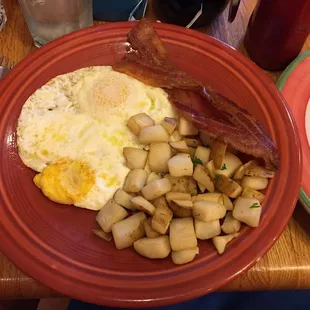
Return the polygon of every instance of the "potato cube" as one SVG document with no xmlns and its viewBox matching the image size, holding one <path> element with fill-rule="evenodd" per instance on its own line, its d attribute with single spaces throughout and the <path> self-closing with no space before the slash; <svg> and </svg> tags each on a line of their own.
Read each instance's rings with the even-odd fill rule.
<svg viewBox="0 0 310 310">
<path fill-rule="evenodd" d="M 220 219 L 225 217 L 227 211 L 224 205 L 208 201 L 196 201 L 195 203 L 194 201 L 193 212 L 193 217 L 201 221 L 207 222 Z"/>
<path fill-rule="evenodd" d="M 116 248 L 119 249 L 123 249 L 132 246 L 135 241 L 141 238 L 145 235 L 145 232 L 143 223 L 146 218 L 145 214 L 143 212 L 139 212 L 119 222 L 115 223 L 112 227 L 112 233 Z"/>
<path fill-rule="evenodd" d="M 178 251 L 192 248 L 197 247 L 197 241 L 194 228 L 193 219 L 189 217 L 188 218 L 174 219 L 171 221 L 170 228 L 170 241 L 171 247 L 173 251 Z"/>
<path fill-rule="evenodd" d="M 176 150 L 176 151 L 181 153 L 185 153 L 189 154 L 189 149 L 184 140 L 182 140 L 175 142 L 171 142 L 169 143 L 172 148 Z"/>
<path fill-rule="evenodd" d="M 197 219 L 195 219 L 195 227 L 196 235 L 197 239 L 204 240 L 210 239 L 216 236 L 220 235 L 221 231 L 220 221 L 218 220 L 214 220 L 207 222 L 201 221 Z"/>
<path fill-rule="evenodd" d="M 214 192 L 215 189 L 214 184 L 208 174 L 207 170 L 204 166 L 200 165 L 196 165 L 193 176 L 193 178 L 210 192 Z"/>
<path fill-rule="evenodd" d="M 205 166 L 209 161 L 211 150 L 212 149 L 202 146 L 198 146 L 196 149 L 194 157 L 199 159 L 200 161 L 201 159 L 202 165 L 204 165 Z"/>
<path fill-rule="evenodd" d="M 153 229 L 161 234 L 166 234 L 168 230 L 171 221 L 173 217 L 173 213 L 172 212 L 169 208 L 162 203 L 163 199 L 165 200 L 164 196 L 159 198 L 155 200 L 158 201 L 160 198 L 161 202 L 160 202 L 156 205 L 155 201 L 152 203 L 157 206 L 151 220 L 151 224 Z"/>
<path fill-rule="evenodd" d="M 134 208 L 132 205 L 131 200 L 134 196 L 127 193 L 123 190 L 122 189 L 118 189 L 115 193 L 113 198 L 116 203 L 130 210 L 134 210 Z"/>
<path fill-rule="evenodd" d="M 161 142 L 157 143 L 152 143 L 150 144 L 150 148 L 148 160 L 149 168 L 150 166 L 151 171 L 156 172 L 167 172 L 169 171 L 168 166 L 168 160 L 172 157 L 172 153 L 171 148 L 168 143 L 164 142 Z"/>
<path fill-rule="evenodd" d="M 141 255 L 147 258 L 154 259 L 163 259 L 170 255 L 171 249 L 170 244 L 168 236 L 158 236 L 160 237 L 152 238 L 143 238 L 134 242 L 134 249 Z"/>
<path fill-rule="evenodd" d="M 155 124 L 152 118 L 145 113 L 140 113 L 131 117 L 130 118 L 127 123 L 128 128 L 137 136 L 138 136 L 142 128 L 153 126 Z"/>
<path fill-rule="evenodd" d="M 235 219 L 244 223 L 251 227 L 257 227 L 259 224 L 261 214 L 262 210 L 261 206 L 258 200 L 256 199 L 239 197 L 235 202 L 234 209 L 232 215 Z"/>
<path fill-rule="evenodd" d="M 241 181 L 241 187 L 244 188 L 250 188 L 254 190 L 262 190 L 266 188 L 267 188 L 268 184 L 268 180 L 269 179 L 260 177 L 252 176 L 245 176 Z"/>
<path fill-rule="evenodd" d="M 136 193 L 140 191 L 142 189 L 146 182 L 147 177 L 147 173 L 145 170 L 141 169 L 134 169 L 129 172 L 124 183 L 123 187 L 124 191 L 129 192 Z"/>
<path fill-rule="evenodd" d="M 174 118 L 165 117 L 162 123 L 161 124 L 165 130 L 166 130 L 169 135 L 173 135 L 172 134 L 176 128 L 177 126 L 177 120 Z"/>
<path fill-rule="evenodd" d="M 241 234 L 239 233 L 234 233 L 236 234 L 221 236 L 217 236 L 213 238 L 212 239 L 213 243 L 217 250 L 219 254 L 225 253 L 224 252 L 228 243 Z"/>
<path fill-rule="evenodd" d="M 111 230 L 112 225 L 122 220 L 127 217 L 128 214 L 126 210 L 115 202 L 113 199 L 110 199 L 98 213 L 96 217 L 96 220 L 102 229 L 102 230 L 107 233 L 112 231 Z"/>
<path fill-rule="evenodd" d="M 139 135 L 139 142 L 142 144 L 149 144 L 155 142 L 169 142 L 169 136 L 165 129 L 160 125 L 154 125 L 154 126 L 142 128 Z"/>
<path fill-rule="evenodd" d="M 193 163 L 191 159 L 190 155 L 181 153 L 173 157 L 168 161 L 168 166 L 170 175 L 177 177 L 186 176 L 192 176 L 193 172 Z"/>
<path fill-rule="evenodd" d="M 171 191 L 173 192 L 177 192 L 188 193 L 189 183 L 189 177 L 174 177 L 169 174 L 167 174 L 163 177 L 168 179 L 171 183 L 172 187 Z"/>
<path fill-rule="evenodd" d="M 141 149 L 136 148 L 132 147 L 126 147 L 123 149 L 123 153 L 126 160 L 126 164 L 128 168 L 133 169 L 143 169 L 145 166 L 148 154 L 148 152 Z"/>
<path fill-rule="evenodd" d="M 169 140 L 169 142 L 176 142 L 182 140 L 182 136 L 180 134 L 178 130 L 174 130 L 174 131 L 170 137 Z"/>
<path fill-rule="evenodd" d="M 155 238 L 161 236 L 161 234 L 154 230 L 152 227 L 151 223 L 152 219 L 150 218 L 148 218 L 148 219 L 144 221 L 144 227 L 146 234 L 147 237 L 150 238 Z"/>
<path fill-rule="evenodd" d="M 180 134 L 184 136 L 189 136 L 196 135 L 198 134 L 198 130 L 193 126 L 191 122 L 182 117 L 180 117 L 178 129 Z"/>
<path fill-rule="evenodd" d="M 170 181 L 166 178 L 162 178 L 164 179 L 155 180 L 152 182 L 143 187 L 141 191 L 143 196 L 148 200 L 153 200 L 162 196 L 171 191 L 171 186 L 172 188 Z"/>
<path fill-rule="evenodd" d="M 152 181 L 161 179 L 162 178 L 160 174 L 155 172 L 150 172 L 147 178 L 146 183 L 147 184 L 151 183 Z"/>
<path fill-rule="evenodd" d="M 216 174 L 215 183 L 216 188 L 220 191 L 225 194 L 229 197 L 232 198 L 236 198 L 240 195 L 242 191 L 242 187 L 237 183 L 231 179 L 224 175 L 218 174 Z"/>
<path fill-rule="evenodd" d="M 217 140 L 215 140 L 212 145 L 212 147 L 210 157 L 214 164 L 215 169 L 221 169 L 221 167 L 222 167 L 225 155 L 227 146 L 227 144 L 221 141 Z"/>
<path fill-rule="evenodd" d="M 153 215 L 155 211 L 155 207 L 148 201 L 143 197 L 142 196 L 138 196 L 133 198 L 132 197 L 131 201 L 133 205 L 136 209 L 146 213 L 150 215 Z"/>
<path fill-rule="evenodd" d="M 194 260 L 195 256 L 199 254 L 199 249 L 198 247 L 194 247 L 196 248 L 187 249 L 179 251 L 172 251 L 171 257 L 174 264 L 179 265 L 185 264 L 190 262 Z"/>
<path fill-rule="evenodd" d="M 241 225 L 240 221 L 239 221 L 233 217 L 231 212 L 228 212 L 221 227 L 223 232 L 226 234 L 232 234 L 236 233 L 240 230 L 241 226 Z"/>
</svg>

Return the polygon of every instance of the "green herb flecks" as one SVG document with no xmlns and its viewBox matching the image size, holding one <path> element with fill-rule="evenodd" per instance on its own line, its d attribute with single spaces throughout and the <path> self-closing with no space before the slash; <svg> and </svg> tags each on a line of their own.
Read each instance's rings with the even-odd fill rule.
<svg viewBox="0 0 310 310">
<path fill-rule="evenodd" d="M 192 159 L 192 161 L 194 165 L 199 165 L 197 164 L 203 165 L 203 163 L 198 157 L 194 157 L 196 158 Z"/>
<path fill-rule="evenodd" d="M 216 174 L 215 177 L 215 182 L 216 184 L 221 180 L 222 176 L 221 174 Z"/>
<path fill-rule="evenodd" d="M 221 168 L 221 170 L 227 170 L 226 164 L 224 163 Z"/>
<path fill-rule="evenodd" d="M 258 208 L 261 206 L 257 203 L 253 203 L 250 207 L 251 208 Z"/>
</svg>

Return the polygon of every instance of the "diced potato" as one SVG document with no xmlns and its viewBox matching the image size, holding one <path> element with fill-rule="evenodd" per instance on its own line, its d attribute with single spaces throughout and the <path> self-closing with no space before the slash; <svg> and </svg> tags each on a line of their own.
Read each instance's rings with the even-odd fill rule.
<svg viewBox="0 0 310 310">
<path fill-rule="evenodd" d="M 256 190 L 262 190 L 266 188 L 267 188 L 268 184 L 268 180 L 269 179 L 265 178 L 250 176 L 245 176 L 241 181 L 241 187 L 244 188 L 250 188 Z"/>
<path fill-rule="evenodd" d="M 164 207 L 168 208 L 168 204 L 166 199 L 165 196 L 160 196 L 162 197 L 157 198 L 154 200 L 152 200 L 152 204 L 156 207 L 154 208 Z"/>
<path fill-rule="evenodd" d="M 193 202 L 190 200 L 172 200 L 172 202 L 176 204 L 180 207 L 187 209 L 192 209 L 193 207 Z"/>
<path fill-rule="evenodd" d="M 145 166 L 148 154 L 148 152 L 141 149 L 136 148 L 132 147 L 126 147 L 123 149 L 123 153 L 126 160 L 126 164 L 128 168 L 133 169 L 143 169 Z"/>
<path fill-rule="evenodd" d="M 171 201 L 176 200 L 191 200 L 191 195 L 188 193 L 174 192 L 170 192 L 166 194 L 166 199 L 169 205 L 171 204 Z"/>
<path fill-rule="evenodd" d="M 205 132 L 200 131 L 199 134 L 200 138 L 202 141 L 204 146 L 212 146 L 213 143 L 215 139 L 204 133 Z"/>
<path fill-rule="evenodd" d="M 174 130 L 174 131 L 170 137 L 169 141 L 172 142 L 176 142 L 182 140 L 182 136 L 180 134 L 178 130 Z"/>
<path fill-rule="evenodd" d="M 241 226 L 241 225 L 240 221 L 239 221 L 233 217 L 231 212 L 227 212 L 226 216 L 223 223 L 221 227 L 223 232 L 226 234 L 232 234 L 236 233 L 240 230 Z"/>
<path fill-rule="evenodd" d="M 145 113 L 140 113 L 131 117 L 130 118 L 127 123 L 128 128 L 137 136 L 138 136 L 142 128 L 153 126 L 155 124 L 152 118 Z"/>
<path fill-rule="evenodd" d="M 150 215 L 153 215 L 155 211 L 155 207 L 148 201 L 143 197 L 142 196 L 138 196 L 131 199 L 131 201 L 132 205 L 138 210 L 142 211 Z"/>
<path fill-rule="evenodd" d="M 197 241 L 194 228 L 193 219 L 190 217 L 186 218 L 178 219 L 174 219 L 171 221 L 170 228 L 170 241 L 171 247 L 173 251 L 179 251 L 192 248 L 197 247 Z"/>
<path fill-rule="evenodd" d="M 132 246 L 135 241 L 145 236 L 145 232 L 143 223 L 146 218 L 145 214 L 143 212 L 139 212 L 117 223 L 112 226 L 112 233 L 116 248 L 119 249 L 123 249 Z"/>
<path fill-rule="evenodd" d="M 142 144 L 148 144 L 156 142 L 169 142 L 169 136 L 165 129 L 160 125 L 153 125 L 155 126 L 148 127 L 141 129 L 139 136 L 139 142 Z"/>
<path fill-rule="evenodd" d="M 122 220 L 127 217 L 128 214 L 126 210 L 118 204 L 112 199 L 110 199 L 98 213 L 96 217 L 96 220 L 104 232 L 108 233 L 112 231 L 111 230 L 112 225 Z"/>
<path fill-rule="evenodd" d="M 221 167 L 222 167 L 225 155 L 227 146 L 227 144 L 221 141 L 217 140 L 215 140 L 212 145 L 212 147 L 210 157 L 214 164 L 215 169 L 221 169 Z"/>
<path fill-rule="evenodd" d="M 164 142 L 160 142 L 156 143 L 151 143 L 150 145 L 150 149 L 148 159 L 148 163 L 151 170 L 151 171 L 156 172 L 167 172 L 169 171 L 168 166 L 168 161 L 172 156 L 172 152 L 170 147 L 168 143 Z"/>
<path fill-rule="evenodd" d="M 202 164 L 205 165 L 209 162 L 210 157 L 211 149 L 203 146 L 198 146 L 196 149 L 194 157 L 197 158 L 202 161 Z"/>
<path fill-rule="evenodd" d="M 245 172 L 245 175 L 249 176 L 253 176 L 265 178 L 273 178 L 275 173 L 272 171 L 268 170 L 263 167 L 259 166 L 253 166 L 248 168 L 247 168 Z"/>
<path fill-rule="evenodd" d="M 127 193 L 123 190 L 122 189 L 118 189 L 115 193 L 113 198 L 116 203 L 122 206 L 127 209 L 132 210 L 136 209 L 132 206 L 131 201 L 131 200 L 134 196 Z"/>
<path fill-rule="evenodd" d="M 191 159 L 190 155 L 181 153 L 173 157 L 168 161 L 168 166 L 170 175 L 173 176 L 177 177 L 186 176 L 192 176 L 193 172 L 193 163 Z"/>
<path fill-rule="evenodd" d="M 245 170 L 244 165 L 243 165 L 239 167 L 235 172 L 233 176 L 233 180 L 237 181 L 241 180 L 244 176 L 245 174 Z"/>
<path fill-rule="evenodd" d="M 240 180 L 244 177 L 245 173 L 246 170 L 251 167 L 259 165 L 257 164 L 259 163 L 255 160 L 250 160 L 250 161 L 243 165 L 238 168 L 235 172 L 233 178 L 235 180 Z"/>
<path fill-rule="evenodd" d="M 184 140 L 188 147 L 197 148 L 197 147 L 202 145 L 202 142 L 200 140 L 192 138 L 185 138 Z"/>
<path fill-rule="evenodd" d="M 194 247 L 196 248 L 187 249 L 179 251 L 172 251 L 171 257 L 174 264 L 179 265 L 185 264 L 190 262 L 194 260 L 195 256 L 199 254 L 199 249 L 198 247 Z"/>
<path fill-rule="evenodd" d="M 171 183 L 172 187 L 171 191 L 174 192 L 181 192 L 186 193 L 188 192 L 189 184 L 189 178 L 187 177 L 174 177 L 169 174 L 167 174 L 163 177 L 168 179 Z"/>
<path fill-rule="evenodd" d="M 166 130 L 169 135 L 173 135 L 172 134 L 176 128 L 177 126 L 177 120 L 174 118 L 165 117 L 162 123 L 161 124 L 165 130 Z"/>
<path fill-rule="evenodd" d="M 191 177 L 189 177 L 188 182 L 188 187 L 187 192 L 192 196 L 197 195 L 197 184 L 195 180 Z"/>
<path fill-rule="evenodd" d="M 189 193 L 183 193 L 171 192 L 166 194 L 166 198 L 170 207 L 170 208 L 175 216 L 178 217 L 185 218 L 183 217 L 188 217 L 192 216 L 192 212 L 191 209 L 185 208 L 184 208 L 173 202 L 173 200 L 183 200 L 187 201 L 191 200 L 191 197 Z"/>
<path fill-rule="evenodd" d="M 155 212 L 152 217 L 151 222 L 152 227 L 153 229 L 161 234 L 166 234 L 173 216 L 173 212 L 168 208 L 168 206 L 164 204 L 167 203 L 164 197 L 161 197 L 153 201 L 153 203 L 156 207 Z"/>
<path fill-rule="evenodd" d="M 219 193 L 203 193 L 205 194 L 200 194 L 195 197 L 195 199 L 193 196 L 193 202 L 198 201 L 207 201 L 214 202 L 219 204 L 223 204 L 222 198 L 221 195 L 223 194 Z"/>
<path fill-rule="evenodd" d="M 151 183 L 152 181 L 161 179 L 161 175 L 158 173 L 154 172 L 150 172 L 150 173 L 147 178 L 146 183 L 147 184 Z"/>
<path fill-rule="evenodd" d="M 227 195 L 223 194 L 222 193 L 222 197 L 223 203 L 227 210 L 232 211 L 233 209 L 233 204 Z"/>
<path fill-rule="evenodd" d="M 215 220 L 207 222 L 201 221 L 197 219 L 195 219 L 195 227 L 196 235 L 197 239 L 204 240 L 210 239 L 216 236 L 220 235 L 221 231 L 220 221 L 219 220 Z"/>
<path fill-rule="evenodd" d="M 181 153 L 188 153 L 189 155 L 189 149 L 184 140 L 182 140 L 175 142 L 171 142 L 169 143 L 172 148 Z"/>
<path fill-rule="evenodd" d="M 225 157 L 224 155 L 223 163 L 221 169 L 216 170 L 215 173 L 218 174 L 223 174 L 230 178 L 231 177 L 233 176 L 236 170 L 242 166 L 242 163 L 240 159 L 232 153 L 226 152 Z"/>
<path fill-rule="evenodd" d="M 231 198 L 236 198 L 240 195 L 242 191 L 242 187 L 237 183 L 224 175 L 217 174 L 216 177 L 215 181 L 215 185 L 217 189 Z"/>
<path fill-rule="evenodd" d="M 206 222 L 220 219 L 225 217 L 227 211 L 224 205 L 223 205 L 208 201 L 195 201 L 194 204 L 192 213 L 194 218 L 199 220 L 202 221 Z"/>
<path fill-rule="evenodd" d="M 129 172 L 127 176 L 123 186 L 123 190 L 127 192 L 136 193 L 140 191 L 143 187 L 145 184 L 147 177 L 147 173 L 145 170 L 141 169 L 134 169 Z"/>
<path fill-rule="evenodd" d="M 171 249 L 168 236 L 158 236 L 160 237 L 152 238 L 143 238 L 134 242 L 134 248 L 136 252 L 143 256 L 147 258 L 154 259 L 163 259 L 170 255 Z"/>
<path fill-rule="evenodd" d="M 262 209 L 260 203 L 257 199 L 240 197 L 235 201 L 233 213 L 232 214 L 234 218 L 246 224 L 251 227 L 257 227 L 259 224 Z"/>
<path fill-rule="evenodd" d="M 234 233 L 236 234 L 221 236 L 217 236 L 213 238 L 212 239 L 213 243 L 217 250 L 219 254 L 220 254 L 224 253 L 226 247 L 229 242 L 236 238 L 241 234 L 239 233 Z"/>
<path fill-rule="evenodd" d="M 206 165 L 206 167 L 208 171 L 208 173 L 211 179 L 214 180 L 215 178 L 215 168 L 213 162 L 213 160 L 209 161 Z"/>
<path fill-rule="evenodd" d="M 162 196 L 169 192 L 170 192 L 172 187 L 170 181 L 166 178 L 162 178 L 164 179 L 155 180 L 152 182 L 143 187 L 141 191 L 143 196 L 148 200 L 153 200 Z"/>
<path fill-rule="evenodd" d="M 201 183 L 197 183 L 199 188 L 200 192 L 203 193 L 206 191 L 206 187 L 204 187 Z"/>
<path fill-rule="evenodd" d="M 189 153 L 191 158 L 194 159 L 195 154 L 196 150 L 196 148 L 190 147 L 188 147 Z"/>
<path fill-rule="evenodd" d="M 182 136 L 189 136 L 196 135 L 198 134 L 198 130 L 193 126 L 191 122 L 182 117 L 180 117 L 178 128 L 179 132 Z"/>
<path fill-rule="evenodd" d="M 241 197 L 246 198 L 252 198 L 257 199 L 261 204 L 266 196 L 260 192 L 250 188 L 244 188 L 242 193 Z"/>
<path fill-rule="evenodd" d="M 144 227 L 146 234 L 147 237 L 150 238 L 155 238 L 161 236 L 161 234 L 154 230 L 152 227 L 151 223 L 152 219 L 150 218 L 148 218 L 148 219 L 144 221 Z"/>
<path fill-rule="evenodd" d="M 214 192 L 215 188 L 214 189 L 214 184 L 208 174 L 207 170 L 204 166 L 200 165 L 196 165 L 193 176 L 193 178 L 210 192 Z"/>
<path fill-rule="evenodd" d="M 110 241 L 112 240 L 112 235 L 111 233 L 107 233 L 105 232 L 101 229 L 93 229 L 92 232 L 98 237 L 104 240 L 109 242 Z"/>
</svg>

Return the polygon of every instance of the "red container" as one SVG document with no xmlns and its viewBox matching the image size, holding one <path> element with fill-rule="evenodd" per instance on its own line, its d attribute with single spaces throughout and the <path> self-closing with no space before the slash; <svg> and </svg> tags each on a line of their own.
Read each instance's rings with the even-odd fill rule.
<svg viewBox="0 0 310 310">
<path fill-rule="evenodd" d="M 251 17 L 245 38 L 244 45 L 251 59 L 261 67 L 270 70 L 280 70 L 285 68 L 300 52 L 310 32 L 310 0 L 260 0 Z"/>
</svg>

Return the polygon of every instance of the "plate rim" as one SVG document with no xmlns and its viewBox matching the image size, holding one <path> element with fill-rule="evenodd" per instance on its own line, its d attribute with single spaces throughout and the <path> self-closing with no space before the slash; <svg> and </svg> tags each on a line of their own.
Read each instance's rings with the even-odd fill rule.
<svg viewBox="0 0 310 310">
<path fill-rule="evenodd" d="M 268 239 L 268 243 L 255 254 L 255 256 L 236 273 L 220 281 L 211 289 L 201 289 L 186 295 L 169 296 L 168 298 L 163 298 L 148 300 L 129 300 L 125 299 L 121 300 L 104 299 L 104 305 L 118 306 L 137 307 L 159 306 L 171 304 L 179 302 L 200 296 L 204 293 L 207 293 L 216 289 L 235 278 L 256 263 L 267 251 L 275 242 L 286 226 L 290 218 L 290 215 L 284 221 L 279 219 L 280 215 L 275 219 L 279 222 L 275 235 L 272 239 Z M 87 28 L 65 36 L 50 43 L 28 56 L 28 62 L 32 59 L 44 52 L 64 43 L 72 38 L 75 38 L 79 35 L 86 35 L 90 31 L 105 31 L 112 28 L 112 31 L 116 27 L 123 27 L 127 30 L 132 29 L 130 23 L 126 22 L 109 24 L 108 24 Z M 231 50 L 235 50 L 227 45 L 218 40 L 196 31 L 176 26 L 161 23 L 159 24 L 154 23 L 156 29 L 157 27 L 163 31 L 181 32 L 183 34 L 194 37 L 201 40 L 209 40 L 209 44 L 219 45 L 223 48 L 223 44 Z M 299 167 L 298 176 L 301 176 L 301 165 L 300 146 L 298 134 L 294 120 L 291 116 L 289 109 L 280 93 L 276 93 L 283 105 L 286 115 L 290 117 L 290 125 L 297 138 L 295 142 L 297 146 L 298 152 L 297 156 Z M 248 58 L 240 53 L 237 54 L 235 54 L 237 60 L 243 64 L 245 63 L 252 68 L 259 68 L 254 64 Z M 288 214 L 291 215 L 295 207 L 297 199 L 297 190 L 296 193 L 296 197 L 291 197 L 288 210 Z M 40 279 L 40 281 L 57 291 L 68 292 L 68 290 L 64 289 L 65 283 L 61 288 L 52 286 L 50 282 Z M 276 88 L 272 81 L 265 74 L 262 79 L 265 85 L 269 87 Z M 6 76 L 2 84 L 0 82 L 0 88 L 1 90 L 1 85 L 8 84 L 10 80 L 16 71 L 14 71 Z M 91 302 L 95 301 L 83 296 L 83 300 Z M 103 298 L 102 300 L 98 295 L 96 303 L 97 302 L 102 304 Z M 81 298 L 81 296 L 76 294 L 71 293 L 70 295 L 77 298 Z M 23 61 L 14 69 L 22 68 Z M 8 251 L 2 249 L 5 254 L 9 257 Z M 34 278 L 38 279 L 38 274 L 35 275 Z M 17 260 L 17 256 L 11 261 Z M 1 227 L 1 219 L 0 221 L 0 229 Z"/>
<path fill-rule="evenodd" d="M 310 49 L 308 49 L 295 58 L 286 68 L 282 73 L 280 76 L 278 81 L 276 85 L 277 85 L 278 89 L 282 92 L 285 85 L 290 76 L 293 72 L 306 58 L 310 57 Z M 310 196 L 308 196 L 304 189 L 301 187 L 300 189 L 299 200 L 306 211 L 310 216 Z"/>
</svg>

